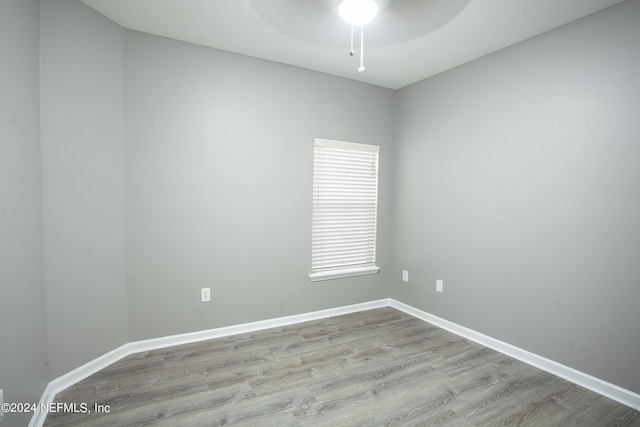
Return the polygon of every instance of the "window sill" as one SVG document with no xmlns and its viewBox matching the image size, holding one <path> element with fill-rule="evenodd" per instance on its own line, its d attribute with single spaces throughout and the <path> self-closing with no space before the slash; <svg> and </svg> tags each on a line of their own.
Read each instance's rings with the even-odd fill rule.
<svg viewBox="0 0 640 427">
<path fill-rule="evenodd" d="M 338 269 L 327 271 L 313 273 L 309 274 L 309 280 L 312 282 L 336 279 L 350 277 L 374 274 L 377 274 L 381 269 L 377 266 L 373 265 L 373 266 Z"/>
</svg>

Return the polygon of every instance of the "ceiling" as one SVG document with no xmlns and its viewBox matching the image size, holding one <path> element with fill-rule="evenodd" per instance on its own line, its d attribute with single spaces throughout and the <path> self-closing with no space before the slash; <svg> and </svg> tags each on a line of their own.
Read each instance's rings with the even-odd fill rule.
<svg viewBox="0 0 640 427">
<path fill-rule="evenodd" d="M 318 71 L 393 89 L 397 89 L 491 53 L 623 1 L 619 0 L 383 0 L 378 16 L 364 28 L 364 62 L 366 70 L 358 73 L 360 32 L 358 27 L 355 35 L 356 55 L 349 56 L 351 31 L 350 25 L 341 20 L 336 11 L 338 0 L 81 0 L 86 4 L 125 28 Z"/>
</svg>

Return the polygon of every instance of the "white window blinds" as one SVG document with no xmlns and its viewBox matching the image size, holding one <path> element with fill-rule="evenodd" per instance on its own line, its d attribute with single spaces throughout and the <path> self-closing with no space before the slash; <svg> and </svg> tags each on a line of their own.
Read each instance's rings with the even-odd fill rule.
<svg viewBox="0 0 640 427">
<path fill-rule="evenodd" d="M 311 281 L 365 274 L 377 273 L 379 269 L 376 265 L 376 232 L 378 185 L 378 146 L 320 139 L 314 140 L 313 201 L 312 228 L 312 272 L 309 277 Z"/>
</svg>

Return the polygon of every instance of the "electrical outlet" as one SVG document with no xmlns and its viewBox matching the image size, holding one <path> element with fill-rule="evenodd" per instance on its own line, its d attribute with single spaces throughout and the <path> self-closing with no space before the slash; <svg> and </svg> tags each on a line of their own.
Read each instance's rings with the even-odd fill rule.
<svg viewBox="0 0 640 427">
<path fill-rule="evenodd" d="M 201 302 L 207 302 L 211 301 L 211 293 L 210 288 L 201 288 Z"/>
<path fill-rule="evenodd" d="M 443 280 L 437 279 L 436 282 L 436 291 L 439 292 L 443 292 Z"/>
<path fill-rule="evenodd" d="M 403 270 L 402 275 L 402 279 L 404 282 L 408 282 L 409 281 L 408 272 L 409 271 Z"/>
</svg>

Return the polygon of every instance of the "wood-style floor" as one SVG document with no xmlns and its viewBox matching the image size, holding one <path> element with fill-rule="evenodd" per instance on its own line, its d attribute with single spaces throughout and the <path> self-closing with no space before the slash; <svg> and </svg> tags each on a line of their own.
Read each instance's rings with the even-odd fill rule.
<svg viewBox="0 0 640 427">
<path fill-rule="evenodd" d="M 391 308 L 383 308 L 283 327 L 135 354 L 119 361 L 57 395 L 55 402 L 85 404 L 92 411 L 95 403 L 110 406 L 109 414 L 49 413 L 44 426 L 261 426 L 421 426 L 434 425 L 457 426 L 640 426 L 640 412 Z"/>
</svg>

